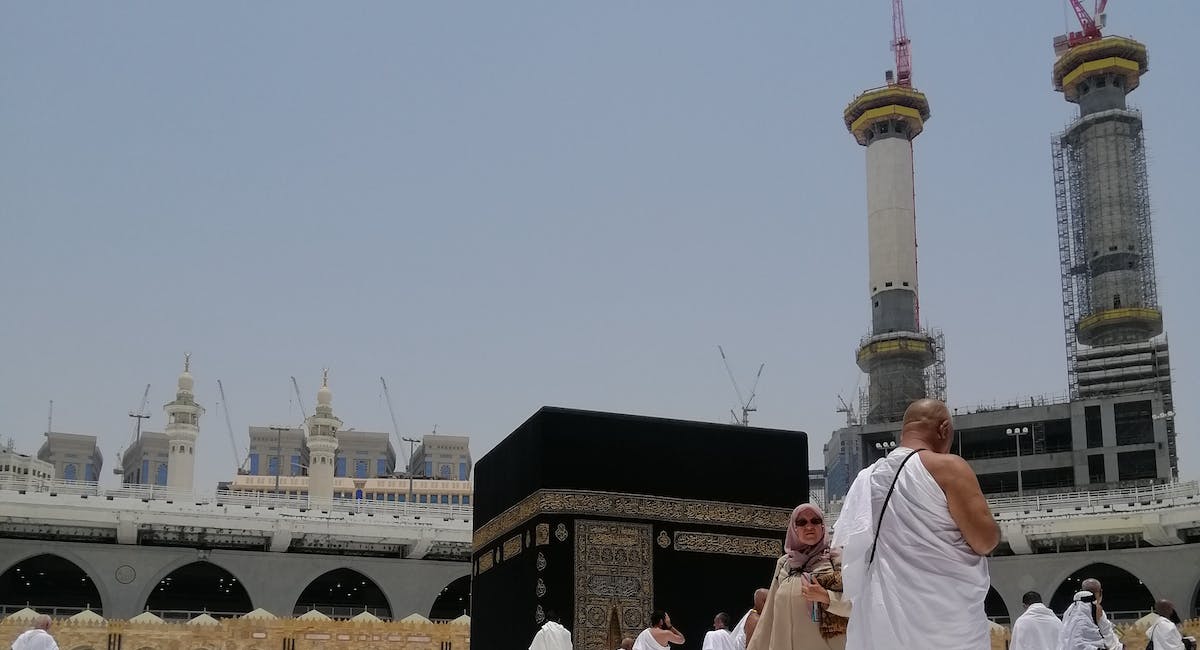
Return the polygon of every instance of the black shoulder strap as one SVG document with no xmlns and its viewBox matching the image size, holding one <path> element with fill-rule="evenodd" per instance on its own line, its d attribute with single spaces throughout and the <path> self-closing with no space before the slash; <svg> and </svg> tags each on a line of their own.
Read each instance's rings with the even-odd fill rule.
<svg viewBox="0 0 1200 650">
<path fill-rule="evenodd" d="M 900 474 L 905 464 L 917 453 L 926 449 L 922 448 L 911 451 L 902 461 L 900 465 L 885 497 L 876 525 L 876 530 L 869 560 L 868 566 L 872 565 L 875 554 L 883 516 L 886 511 L 889 502 L 894 490 Z"/>
</svg>

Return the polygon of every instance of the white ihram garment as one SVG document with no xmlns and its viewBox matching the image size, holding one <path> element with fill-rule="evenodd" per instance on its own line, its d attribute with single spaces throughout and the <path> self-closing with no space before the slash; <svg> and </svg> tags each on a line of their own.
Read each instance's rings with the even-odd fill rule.
<svg viewBox="0 0 1200 650">
<path fill-rule="evenodd" d="M 12 650 L 59 650 L 55 641 L 51 635 L 44 630 L 38 629 L 34 629 L 24 632 L 18 636 L 11 646 Z"/>
<path fill-rule="evenodd" d="M 745 629 L 750 613 L 755 610 L 751 609 L 746 612 L 734 628 L 731 633 L 737 648 L 737 650 L 746 650 L 747 642 Z"/>
<path fill-rule="evenodd" d="M 1154 624 L 1147 629 L 1146 635 L 1153 644 L 1154 650 L 1184 650 L 1185 648 L 1180 630 L 1171 620 L 1160 616 Z"/>
<path fill-rule="evenodd" d="M 1062 623 L 1054 613 L 1042 603 L 1034 603 L 1014 622 L 1009 650 L 1058 650 L 1062 627 Z"/>
<path fill-rule="evenodd" d="M 669 645 L 659 645 L 653 636 L 649 627 L 641 632 L 635 641 L 633 650 L 670 650 Z"/>
<path fill-rule="evenodd" d="M 529 650 L 573 650 L 570 632 L 560 624 L 553 621 L 547 621 L 534 637 Z"/>
<path fill-rule="evenodd" d="M 874 562 L 867 567 L 879 511 L 901 463 L 913 450 L 902 446 L 859 473 L 851 487 L 835 525 L 832 547 L 843 547 L 844 594 L 853 604 L 854 612 L 848 623 L 846 650 L 876 650 L 880 648 L 936 648 L 940 650 L 988 650 L 990 646 L 989 628 L 983 605 L 990 585 L 987 560 L 972 551 L 949 513 L 945 494 L 924 466 L 918 453 L 903 466 L 882 521 Z"/>
<path fill-rule="evenodd" d="M 728 630 L 721 629 L 707 632 L 703 641 L 702 650 L 739 650 L 736 642 L 733 636 Z"/>
</svg>

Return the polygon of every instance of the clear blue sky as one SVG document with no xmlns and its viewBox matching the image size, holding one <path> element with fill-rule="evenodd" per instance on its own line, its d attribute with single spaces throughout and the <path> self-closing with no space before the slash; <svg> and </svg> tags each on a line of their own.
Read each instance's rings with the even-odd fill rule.
<svg viewBox="0 0 1200 650">
<path fill-rule="evenodd" d="M 198 485 L 208 490 L 235 468 L 214 383 L 223 380 L 241 445 L 248 425 L 299 422 L 287 377 L 297 375 L 311 409 L 323 366 L 330 366 L 335 409 L 349 428 L 390 430 L 377 377 L 387 376 L 404 434 L 466 433 L 477 458 L 543 404 L 721 421 L 736 402 L 715 346 L 723 344 L 743 383 L 766 361 L 755 424 L 809 431 L 812 466 L 841 416 L 833 410 L 859 383 L 853 348 L 868 326 L 864 153 L 841 126 L 841 109 L 859 90 L 879 85 L 891 64 L 889 2 L 753 2 L 4 3 L 0 8 L 0 119 L 1 435 L 36 450 L 52 398 L 56 430 L 98 434 L 110 468 L 132 432 L 128 412 L 151 382 L 152 428 L 160 430 L 183 352 L 192 351 L 198 399 L 208 407 L 199 448 Z M 1051 38 L 1066 25 L 1062 2 L 957 3 L 909 0 L 915 84 L 930 96 L 934 116 L 915 145 L 923 318 L 947 332 L 952 406 L 1066 390 L 1049 140 L 1074 112 L 1050 87 Z M 1152 68 L 1131 100 L 1145 112 L 1161 296 L 1171 342 L 1185 478 L 1200 475 L 1200 340 L 1191 336 L 1200 317 L 1195 280 L 1197 118 L 1195 35 L 1200 3 L 1112 1 L 1108 31 L 1147 42 Z"/>
</svg>

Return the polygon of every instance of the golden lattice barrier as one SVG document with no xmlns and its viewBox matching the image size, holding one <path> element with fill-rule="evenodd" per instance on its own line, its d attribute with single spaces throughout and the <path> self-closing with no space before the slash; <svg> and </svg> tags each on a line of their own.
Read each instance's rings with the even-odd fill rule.
<svg viewBox="0 0 1200 650">
<path fill-rule="evenodd" d="M 108 620 L 90 611 L 54 621 L 51 632 L 62 650 L 103 650 L 110 647 L 120 647 L 126 650 L 260 650 L 282 648 L 293 650 L 470 650 L 470 619 L 465 616 L 448 623 L 434 623 L 416 614 L 399 621 L 383 621 L 365 612 L 349 620 L 333 620 L 313 612 L 297 618 L 277 618 L 261 609 L 239 618 L 216 619 L 204 613 L 186 622 L 165 622 L 152 614 L 144 613 L 129 620 Z M 37 612 L 23 609 L 0 622 L 0 647 L 7 647 L 20 633 L 29 628 Z M 119 634 L 120 646 L 109 644 Z"/>
</svg>

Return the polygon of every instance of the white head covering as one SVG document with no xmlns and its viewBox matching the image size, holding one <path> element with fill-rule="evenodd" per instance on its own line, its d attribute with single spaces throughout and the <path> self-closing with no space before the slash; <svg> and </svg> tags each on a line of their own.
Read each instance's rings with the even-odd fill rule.
<svg viewBox="0 0 1200 650">
<path fill-rule="evenodd" d="M 1063 614 L 1063 627 L 1060 639 L 1060 650 L 1102 650 L 1107 647 L 1096 623 L 1093 604 L 1094 594 L 1087 590 L 1078 592 L 1074 595 L 1072 604 Z"/>
</svg>

